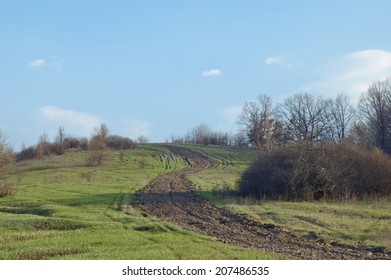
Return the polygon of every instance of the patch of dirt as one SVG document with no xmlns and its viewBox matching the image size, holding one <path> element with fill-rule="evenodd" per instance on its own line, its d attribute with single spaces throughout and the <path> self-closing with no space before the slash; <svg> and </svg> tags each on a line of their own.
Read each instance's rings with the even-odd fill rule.
<svg viewBox="0 0 391 280">
<path fill-rule="evenodd" d="M 199 153 L 189 149 L 171 146 L 164 146 L 176 155 L 181 157 L 189 164 L 186 168 L 159 176 L 148 185 L 143 191 L 139 192 L 133 204 L 143 209 L 147 213 L 160 219 L 174 223 L 185 229 L 213 237 L 222 242 L 245 247 L 277 252 L 293 259 L 313 259 L 317 260 L 324 259 L 334 260 L 341 259 L 391 259 L 391 254 L 380 252 L 374 248 L 345 246 L 334 243 L 327 243 L 321 238 L 314 238 L 314 236 L 298 237 L 269 224 L 261 224 L 245 215 L 234 213 L 226 209 L 221 209 L 214 206 L 207 200 L 197 195 L 191 181 L 185 176 L 205 169 L 213 168 L 216 164 L 213 160 Z"/>
</svg>

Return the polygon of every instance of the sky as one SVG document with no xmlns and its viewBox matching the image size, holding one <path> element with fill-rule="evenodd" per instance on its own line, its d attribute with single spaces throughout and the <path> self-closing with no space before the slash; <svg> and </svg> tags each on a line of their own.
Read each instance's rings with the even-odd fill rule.
<svg viewBox="0 0 391 280">
<path fill-rule="evenodd" d="M 199 124 L 205 123 L 216 130 L 234 133 L 237 128 L 236 119 L 244 103 L 264 94 L 271 96 L 275 104 L 301 91 L 329 98 L 344 91 L 355 103 L 372 82 L 382 80 L 391 75 L 391 16 L 391 1 L 385 0 L 306 0 L 287 1 L 215 0 L 128 0 L 92 1 L 0 0 L 0 128 L 14 149 L 36 144 L 44 132 L 53 141 L 59 126 L 63 126 L 66 134 L 81 137 L 89 137 L 95 128 L 104 122 L 112 133 L 135 139 L 142 134 L 152 142 L 164 142 L 174 135 L 182 135 Z"/>
</svg>

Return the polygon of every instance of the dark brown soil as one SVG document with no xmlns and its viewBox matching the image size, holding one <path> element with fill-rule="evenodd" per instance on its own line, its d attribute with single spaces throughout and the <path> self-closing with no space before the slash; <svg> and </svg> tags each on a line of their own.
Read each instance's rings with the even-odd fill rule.
<svg viewBox="0 0 391 280">
<path fill-rule="evenodd" d="M 146 187 L 143 191 L 139 192 L 133 205 L 143 208 L 147 213 L 160 219 L 174 223 L 185 229 L 213 237 L 222 242 L 245 247 L 277 252 L 291 259 L 328 259 L 332 260 L 339 259 L 391 259 L 391 254 L 378 252 L 375 248 L 353 247 L 327 243 L 317 236 L 299 237 L 284 231 L 271 224 L 261 224 L 244 215 L 234 213 L 228 210 L 215 207 L 207 200 L 197 195 L 191 181 L 185 176 L 215 166 L 215 162 L 201 154 L 189 149 L 172 146 L 164 146 L 176 155 L 181 157 L 189 164 L 186 168 L 159 176 Z"/>
</svg>

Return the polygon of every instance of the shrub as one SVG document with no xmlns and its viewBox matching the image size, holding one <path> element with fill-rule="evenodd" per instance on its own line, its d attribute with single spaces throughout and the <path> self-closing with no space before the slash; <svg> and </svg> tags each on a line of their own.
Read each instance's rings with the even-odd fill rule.
<svg viewBox="0 0 391 280">
<path fill-rule="evenodd" d="M 264 197 L 272 199 L 300 200 L 327 199 L 346 199 L 377 195 L 384 196 L 391 194 L 391 158 L 379 150 L 365 150 L 346 144 L 328 144 L 321 148 L 307 147 L 300 145 L 285 146 L 274 151 L 261 153 L 259 157 L 245 172 L 239 182 L 239 191 L 243 196 Z"/>
<path fill-rule="evenodd" d="M 33 146 L 29 146 L 31 147 L 23 148 L 20 152 L 16 153 L 16 159 L 17 161 L 21 161 L 35 158 L 36 154 L 35 149 Z"/>
<path fill-rule="evenodd" d="M 12 195 L 16 193 L 16 187 L 14 185 L 3 182 L 4 183 L 0 182 L 0 198 Z"/>
<path fill-rule="evenodd" d="M 8 183 L 7 184 L 7 179 L 9 176 L 14 166 L 15 158 L 14 154 L 11 148 L 6 141 L 6 138 L 0 130 L 0 197 L 8 196 L 9 195 L 13 194 L 15 190 L 14 186 Z"/>
<path fill-rule="evenodd" d="M 125 149 L 123 150 L 130 149 L 135 149 L 136 145 L 135 142 L 130 139 L 129 138 L 116 135 L 110 135 L 104 139 L 104 141 L 107 146 L 108 147 L 114 150 L 120 150 Z"/>
</svg>

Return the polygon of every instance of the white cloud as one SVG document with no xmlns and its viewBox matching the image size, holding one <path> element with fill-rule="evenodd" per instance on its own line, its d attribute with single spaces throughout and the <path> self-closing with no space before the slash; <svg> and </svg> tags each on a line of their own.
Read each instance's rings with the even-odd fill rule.
<svg viewBox="0 0 391 280">
<path fill-rule="evenodd" d="M 133 119 L 131 120 L 122 120 L 122 132 L 127 136 L 133 139 L 134 139 L 142 135 L 145 136 L 150 136 L 154 128 L 152 124 L 147 121 L 138 119 Z"/>
<path fill-rule="evenodd" d="M 30 61 L 28 64 L 30 67 L 37 68 L 45 67 L 47 64 L 45 60 L 43 59 L 35 59 L 37 60 Z"/>
<path fill-rule="evenodd" d="M 48 61 L 44 59 L 36 59 L 28 62 L 28 66 L 34 68 L 48 68 L 61 69 L 62 67 L 62 60 L 58 57 L 54 57 L 49 61 Z"/>
<path fill-rule="evenodd" d="M 211 70 L 207 70 L 203 71 L 201 75 L 204 77 L 214 76 L 218 76 L 222 74 L 222 71 L 219 69 L 209 69 Z"/>
<path fill-rule="evenodd" d="M 380 50 L 365 50 L 357 52 L 351 53 L 330 61 L 322 70 L 323 77 L 317 82 L 304 86 L 301 90 L 313 92 L 329 96 L 344 92 L 351 97 L 352 101 L 357 102 L 362 92 L 366 91 L 371 84 L 379 80 L 383 80 L 391 75 L 391 52 Z"/>
<path fill-rule="evenodd" d="M 280 64 L 284 63 L 284 59 L 280 57 L 267 57 L 265 60 L 265 64 L 269 65 L 276 64 Z"/>
<path fill-rule="evenodd" d="M 224 120 L 231 124 L 235 124 L 238 118 L 242 111 L 242 106 L 233 106 L 235 107 L 230 107 L 226 108 L 221 111 L 221 114 Z"/>
<path fill-rule="evenodd" d="M 93 115 L 82 112 L 80 112 L 58 108 L 53 106 L 43 106 L 38 109 L 38 113 L 41 118 L 49 124 L 59 126 L 64 126 L 66 132 L 74 133 L 79 136 L 88 136 L 92 131 L 94 127 L 98 127 L 102 122 L 98 116 Z"/>
</svg>

